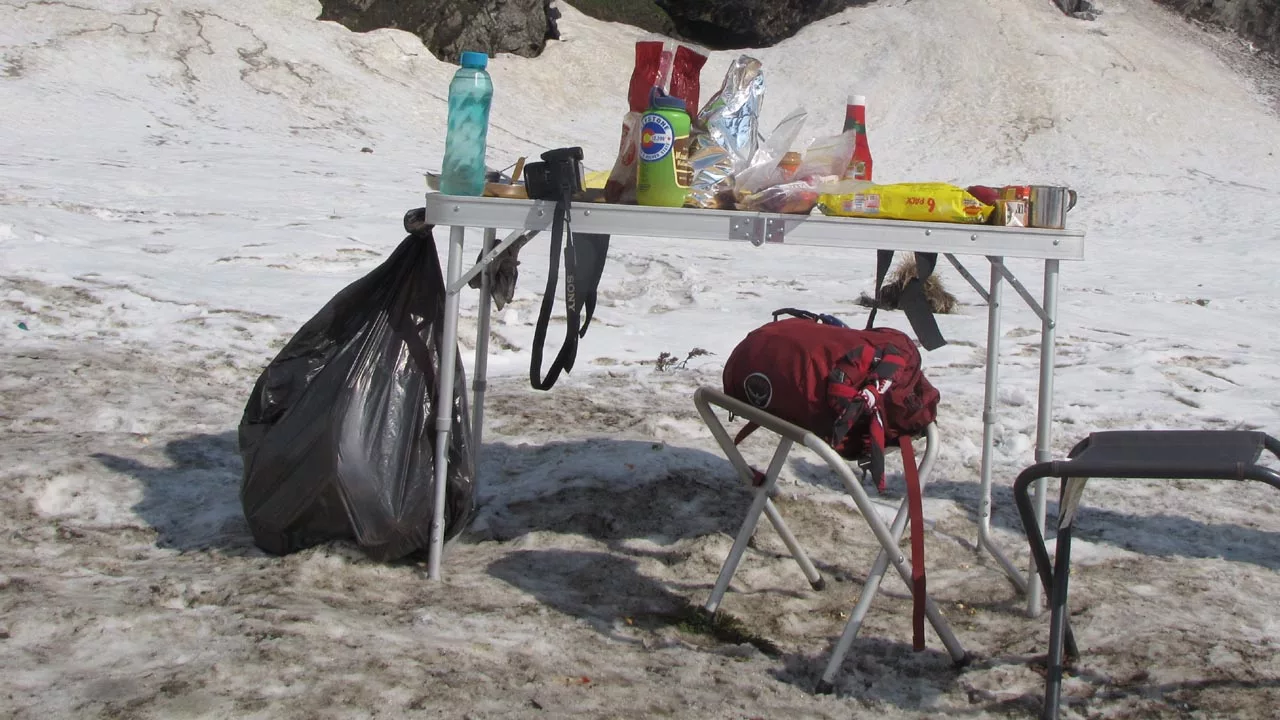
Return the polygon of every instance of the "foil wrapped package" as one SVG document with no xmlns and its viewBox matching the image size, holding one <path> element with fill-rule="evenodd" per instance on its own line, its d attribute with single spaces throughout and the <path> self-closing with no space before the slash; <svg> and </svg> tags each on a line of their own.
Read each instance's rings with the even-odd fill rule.
<svg viewBox="0 0 1280 720">
<path fill-rule="evenodd" d="M 759 118 L 764 95 L 764 79 L 761 61 L 743 54 L 732 63 L 720 88 L 702 109 L 693 125 L 690 150 L 690 162 L 693 172 L 688 204 L 704 208 L 732 208 L 734 176 L 748 167 L 757 150 Z"/>
<path fill-rule="evenodd" d="M 727 149 L 711 142 L 699 143 L 695 136 L 691 143 L 689 162 L 692 171 L 690 191 L 685 204 L 702 208 L 731 209 L 735 207 L 735 198 L 733 185 L 734 173 L 734 159 Z"/>
</svg>

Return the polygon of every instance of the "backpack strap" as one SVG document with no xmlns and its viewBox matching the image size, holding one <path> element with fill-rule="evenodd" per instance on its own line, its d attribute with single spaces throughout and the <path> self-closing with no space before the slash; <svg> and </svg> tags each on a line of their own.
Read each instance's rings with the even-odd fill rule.
<svg viewBox="0 0 1280 720">
<path fill-rule="evenodd" d="M 880 493 L 886 491 L 885 468 L 886 434 L 884 396 L 892 385 L 894 375 L 906 365 L 900 354 L 882 348 L 873 354 L 868 344 L 850 351 L 832 371 L 828 381 L 828 399 L 840 414 L 833 429 L 832 446 L 837 447 L 860 421 L 867 417 L 868 456 L 867 463 Z M 911 552 L 913 608 L 913 648 L 918 651 L 924 650 L 924 630 L 926 587 L 922 493 L 910 434 L 897 437 L 902 456 L 908 496 L 908 511 L 911 529 Z M 852 371 L 866 378 L 861 387 L 856 387 L 848 382 L 850 375 L 841 365 L 852 365 Z"/>
<path fill-rule="evenodd" d="M 875 301 L 872 307 L 867 320 L 866 329 L 869 330 L 873 328 L 876 315 L 882 300 L 882 286 L 891 266 L 894 250 L 877 250 L 877 266 L 874 296 Z"/>
<path fill-rule="evenodd" d="M 871 475 L 875 480 L 878 492 L 883 494 L 886 490 L 885 465 L 885 454 L 886 438 L 884 416 L 883 392 L 875 383 L 869 382 L 862 392 L 868 398 L 867 402 L 871 408 L 868 430 L 868 445 L 869 467 Z"/>
<path fill-rule="evenodd" d="M 946 344 L 924 292 L 924 283 L 934 271 L 937 263 L 937 253 L 915 252 L 916 277 L 910 278 L 899 295 L 898 306 L 905 314 L 921 344 L 927 350 L 934 350 Z M 877 267 L 875 291 L 875 302 L 869 314 L 866 329 L 872 329 L 878 308 L 882 300 L 882 287 L 891 265 L 894 253 L 892 250 L 878 250 L 877 255 Z"/>
<path fill-rule="evenodd" d="M 924 649 L 924 637 L 926 586 L 922 492 L 910 436 L 902 435 L 898 440 L 904 467 L 908 498 L 908 511 L 910 520 L 913 610 L 913 649 L 918 652 Z"/>
<path fill-rule="evenodd" d="M 776 322 L 781 315 L 789 315 L 836 327 L 847 328 L 846 324 L 834 316 L 829 314 L 814 313 L 810 311 L 793 308 L 782 308 L 772 312 L 773 320 Z"/>
<path fill-rule="evenodd" d="M 854 427 L 861 423 L 871 410 L 867 396 L 863 394 L 866 379 L 877 360 L 878 353 L 869 345 L 863 344 L 851 350 L 835 364 L 828 376 L 827 383 L 827 402 L 837 415 L 827 441 L 837 451 Z"/>
<path fill-rule="evenodd" d="M 739 445 L 744 439 L 760 427 L 759 424 L 753 421 L 748 421 L 746 425 L 737 433 L 733 440 L 735 446 Z M 752 472 L 752 485 L 755 487 L 762 487 L 766 480 L 766 475 L 753 466 L 747 466 Z"/>
<path fill-rule="evenodd" d="M 866 467 L 876 482 L 878 491 L 882 493 L 886 490 L 884 467 L 884 453 L 886 441 L 885 413 L 883 396 L 892 385 L 892 378 L 905 364 L 901 356 L 889 349 L 881 348 L 873 353 L 871 346 L 865 345 L 851 351 L 833 369 L 828 380 L 828 399 L 838 414 L 831 437 L 831 445 L 838 448 L 855 426 L 867 418 L 867 458 Z M 850 383 L 850 375 L 841 365 L 852 366 L 852 370 L 865 379 L 859 387 Z"/>
<path fill-rule="evenodd" d="M 864 390 L 869 396 L 873 411 L 870 426 L 870 455 L 872 476 L 876 478 L 878 491 L 883 493 L 886 488 L 884 465 L 884 452 L 886 445 L 886 423 L 884 395 L 892 385 L 892 379 L 896 373 L 904 367 L 903 358 L 894 352 L 881 349 L 877 354 L 868 377 L 867 386 Z"/>
<path fill-rule="evenodd" d="M 775 323 L 781 315 L 788 315 L 809 320 L 818 321 L 818 315 L 810 311 L 787 307 L 776 310 L 771 314 Z"/>
</svg>

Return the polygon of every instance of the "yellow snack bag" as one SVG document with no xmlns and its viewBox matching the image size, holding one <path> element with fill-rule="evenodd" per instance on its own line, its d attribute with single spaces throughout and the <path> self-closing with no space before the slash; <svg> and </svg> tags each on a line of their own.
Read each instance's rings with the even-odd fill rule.
<svg viewBox="0 0 1280 720">
<path fill-rule="evenodd" d="M 994 207 L 982 203 L 962 188 L 944 183 L 903 183 L 886 185 L 866 185 L 851 193 L 820 195 L 817 206 L 826 215 L 853 217 L 979 224 L 985 223 L 992 212 Z"/>
</svg>

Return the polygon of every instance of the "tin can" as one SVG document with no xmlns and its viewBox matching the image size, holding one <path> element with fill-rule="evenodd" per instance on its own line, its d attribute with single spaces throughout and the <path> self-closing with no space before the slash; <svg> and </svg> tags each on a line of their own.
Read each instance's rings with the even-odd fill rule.
<svg viewBox="0 0 1280 720">
<path fill-rule="evenodd" d="M 1032 227 L 1054 229 L 1064 229 L 1066 224 L 1066 214 L 1075 206 L 1078 197 L 1076 191 L 1066 187 L 1037 185 L 1031 187 L 1031 198 L 1028 225 Z"/>
<path fill-rule="evenodd" d="M 1011 185 L 1002 187 L 1000 194 L 1000 198 L 1007 200 L 1014 200 L 1029 201 L 1031 194 L 1031 187 L 1023 185 Z"/>
<path fill-rule="evenodd" d="M 1014 227 L 1027 227 L 1029 223 L 1029 201 L 1023 200 L 1002 198 L 996 201 L 995 209 L 992 214 L 991 224 Z"/>
</svg>

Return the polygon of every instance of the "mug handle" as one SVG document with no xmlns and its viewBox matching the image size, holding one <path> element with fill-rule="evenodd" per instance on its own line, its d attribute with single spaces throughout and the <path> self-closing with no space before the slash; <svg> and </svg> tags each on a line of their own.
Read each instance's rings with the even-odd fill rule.
<svg viewBox="0 0 1280 720">
<path fill-rule="evenodd" d="M 1069 203 L 1066 209 L 1069 212 L 1076 205 L 1078 197 L 1077 192 L 1074 190 L 1068 189 L 1067 191 L 1069 198 Z"/>
</svg>

